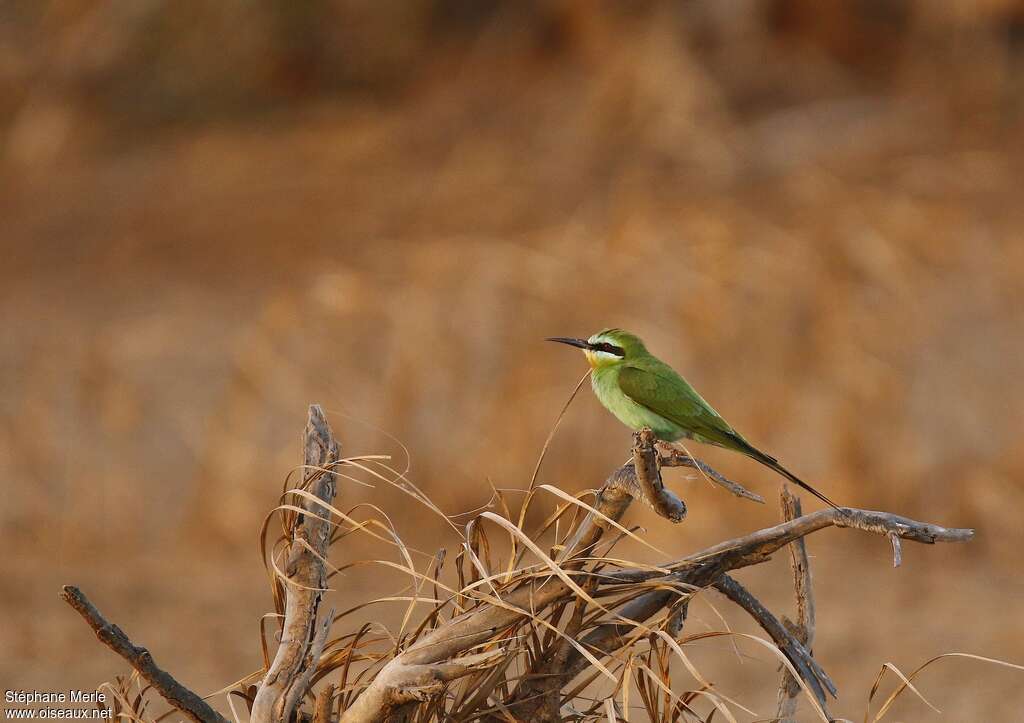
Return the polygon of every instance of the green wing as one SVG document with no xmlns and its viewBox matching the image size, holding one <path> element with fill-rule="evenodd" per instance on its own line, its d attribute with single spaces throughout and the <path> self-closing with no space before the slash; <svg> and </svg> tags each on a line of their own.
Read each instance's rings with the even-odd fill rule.
<svg viewBox="0 0 1024 723">
<path fill-rule="evenodd" d="M 619 383 L 621 391 L 636 403 L 669 420 L 691 433 L 696 440 L 743 453 L 787 478 L 834 508 L 839 509 L 830 499 L 783 467 L 776 459 L 752 446 L 721 417 L 687 382 L 668 366 L 656 360 L 646 362 L 635 362 L 619 370 Z"/>
<path fill-rule="evenodd" d="M 619 385 L 623 393 L 638 404 L 673 422 L 694 435 L 700 441 L 744 452 L 749 448 L 749 444 L 681 377 L 669 367 L 661 368 L 651 365 L 630 365 L 619 369 Z"/>
</svg>

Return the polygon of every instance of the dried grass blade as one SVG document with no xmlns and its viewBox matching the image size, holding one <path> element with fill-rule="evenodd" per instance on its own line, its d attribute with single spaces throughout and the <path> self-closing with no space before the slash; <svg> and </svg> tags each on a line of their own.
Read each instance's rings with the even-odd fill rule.
<svg viewBox="0 0 1024 723">
<path fill-rule="evenodd" d="M 637 668 L 646 673 L 647 678 L 652 682 L 671 700 L 682 705 L 687 709 L 697 715 L 688 705 L 671 690 L 649 666 L 643 663 L 637 663 Z M 703 690 L 695 692 L 708 698 L 715 707 L 716 710 L 720 710 L 727 719 L 732 723 L 739 723 L 735 717 L 725 704 L 718 694 L 713 693 L 708 690 Z"/>
<path fill-rule="evenodd" d="M 569 494 L 549 484 L 541 484 L 536 488 L 548 492 L 564 500 L 585 510 L 632 539 L 666 558 L 671 557 L 668 553 L 653 545 L 609 517 L 596 508 Z"/>
<path fill-rule="evenodd" d="M 890 663 L 883 665 L 879 672 L 869 698 L 869 705 L 886 669 L 890 669 L 904 681 L 887 699 L 873 720 L 878 722 L 889 709 L 899 695 L 908 687 L 912 690 L 930 707 L 937 711 L 910 683 L 926 668 L 937 661 L 954 657 L 970 659 L 1024 671 L 1024 665 L 1020 665 L 1001 660 L 968 653 L 952 652 L 933 657 L 914 670 L 909 676 L 905 677 Z M 867 720 L 867 712 L 864 719 Z"/>
</svg>

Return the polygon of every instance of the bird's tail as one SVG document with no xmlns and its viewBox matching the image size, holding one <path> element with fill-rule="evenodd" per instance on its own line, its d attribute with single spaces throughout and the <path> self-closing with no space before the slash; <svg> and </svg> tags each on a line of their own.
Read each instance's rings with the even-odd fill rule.
<svg viewBox="0 0 1024 723">
<path fill-rule="evenodd" d="M 766 454 L 748 444 L 748 449 L 743 450 L 746 455 L 783 476 L 810 493 L 826 504 L 837 510 L 841 509 L 826 496 L 802 480 L 782 466 L 777 459 Z"/>
</svg>

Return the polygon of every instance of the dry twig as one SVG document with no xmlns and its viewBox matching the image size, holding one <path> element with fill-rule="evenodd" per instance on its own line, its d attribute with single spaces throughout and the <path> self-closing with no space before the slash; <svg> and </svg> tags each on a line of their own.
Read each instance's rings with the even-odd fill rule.
<svg viewBox="0 0 1024 723">
<path fill-rule="evenodd" d="M 721 592 L 729 599 L 741 607 L 756 620 L 788 658 L 803 680 L 810 687 L 822 709 L 827 712 L 826 691 L 834 697 L 837 693 L 836 687 L 829 677 L 812 656 L 809 650 L 768 609 L 737 581 L 728 575 L 723 575 L 713 583 L 715 588 Z"/>
<path fill-rule="evenodd" d="M 168 673 L 157 666 L 148 650 L 135 645 L 118 626 L 108 622 L 98 610 L 78 588 L 73 586 L 63 586 L 60 597 L 79 613 L 95 632 L 98 638 L 113 651 L 123 658 L 159 693 L 174 707 L 197 723 L 229 723 L 226 719 L 209 706 L 200 696 L 186 688 Z"/>
</svg>

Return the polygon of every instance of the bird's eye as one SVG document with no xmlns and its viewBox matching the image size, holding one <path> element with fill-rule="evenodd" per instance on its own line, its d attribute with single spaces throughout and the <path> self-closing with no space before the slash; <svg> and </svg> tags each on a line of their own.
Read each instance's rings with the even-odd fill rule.
<svg viewBox="0 0 1024 723">
<path fill-rule="evenodd" d="M 623 358 L 626 354 L 622 348 L 606 342 L 603 342 L 592 345 L 592 349 L 612 354 Z"/>
</svg>

